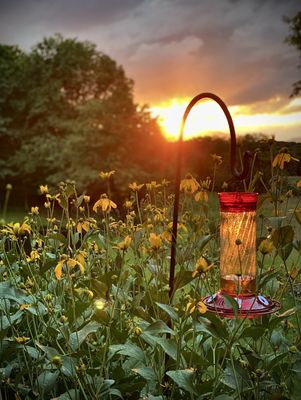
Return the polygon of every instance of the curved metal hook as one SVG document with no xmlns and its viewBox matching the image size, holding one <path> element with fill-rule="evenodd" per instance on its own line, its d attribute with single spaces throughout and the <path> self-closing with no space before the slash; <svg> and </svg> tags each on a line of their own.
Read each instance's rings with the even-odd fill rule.
<svg viewBox="0 0 301 400">
<path fill-rule="evenodd" d="M 204 92 L 196 96 L 191 100 L 186 109 L 183 116 L 180 130 L 180 134 L 178 142 L 178 151 L 176 171 L 175 193 L 173 217 L 172 241 L 171 246 L 170 272 L 169 281 L 169 298 L 171 302 L 174 292 L 174 283 L 175 261 L 176 252 L 177 232 L 178 222 L 179 204 L 180 188 L 181 172 L 182 150 L 182 145 L 184 133 L 184 129 L 187 118 L 191 110 L 196 103 L 202 99 L 207 98 L 214 100 L 220 105 L 226 117 L 230 131 L 231 141 L 231 154 L 230 159 L 232 175 L 238 180 L 242 180 L 246 178 L 249 172 L 249 160 L 251 156 L 250 152 L 245 152 L 243 158 L 243 168 L 241 172 L 239 172 L 236 166 L 236 136 L 233 121 L 229 111 L 225 103 L 215 94 L 208 92 Z"/>
</svg>

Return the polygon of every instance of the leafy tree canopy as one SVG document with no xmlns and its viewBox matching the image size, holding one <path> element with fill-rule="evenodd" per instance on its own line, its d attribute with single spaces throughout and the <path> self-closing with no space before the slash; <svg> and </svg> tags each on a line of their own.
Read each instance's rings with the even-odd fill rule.
<svg viewBox="0 0 301 400">
<path fill-rule="evenodd" d="M 116 178 L 127 182 L 139 173 L 142 179 L 155 170 L 158 160 L 155 155 L 154 146 L 159 149 L 164 140 L 155 121 L 145 107 L 139 108 L 133 101 L 133 82 L 127 78 L 122 67 L 109 57 L 97 50 L 94 44 L 73 39 L 65 39 L 58 34 L 39 42 L 28 55 L 15 46 L 0 45 L 0 114 L 1 176 L 2 180 L 13 179 L 18 183 L 22 182 L 31 190 L 41 183 L 55 184 L 62 180 L 71 179 L 76 181 L 78 187 L 83 190 L 90 188 L 96 180 L 100 170 L 111 170 L 115 169 L 120 171 Z"/>
<path fill-rule="evenodd" d="M 290 30 L 290 34 L 286 37 L 286 42 L 293 46 L 295 46 L 299 52 L 299 56 L 301 57 L 301 11 L 300 11 L 292 18 L 285 17 L 284 20 L 289 24 Z M 297 96 L 301 91 L 301 80 L 298 81 L 293 84 L 293 90 L 291 96 L 292 97 Z M 301 68 L 301 64 L 297 67 Z"/>
</svg>

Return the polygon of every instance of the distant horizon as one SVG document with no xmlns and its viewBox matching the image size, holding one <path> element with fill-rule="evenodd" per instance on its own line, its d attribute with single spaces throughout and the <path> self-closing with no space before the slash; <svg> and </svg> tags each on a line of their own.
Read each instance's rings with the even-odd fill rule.
<svg viewBox="0 0 301 400">
<path fill-rule="evenodd" d="M 275 139 L 275 142 L 280 143 L 301 143 L 301 137 L 299 138 L 293 138 L 286 140 L 278 140 L 271 135 L 268 135 L 264 133 L 260 132 L 247 132 L 249 133 L 239 134 L 236 133 L 236 140 L 239 141 L 239 139 L 249 135 L 253 137 L 259 136 L 261 135 L 265 137 L 267 138 L 265 139 Z M 204 138 L 220 139 L 227 140 L 225 141 L 230 140 L 230 134 L 227 134 L 223 132 L 212 132 L 214 133 L 209 133 L 202 135 L 194 137 L 191 137 L 186 139 L 184 138 L 185 141 L 189 141 L 200 140 Z M 165 137 L 168 143 L 169 142 L 175 142 L 178 140 L 176 139 L 169 139 Z"/>
</svg>

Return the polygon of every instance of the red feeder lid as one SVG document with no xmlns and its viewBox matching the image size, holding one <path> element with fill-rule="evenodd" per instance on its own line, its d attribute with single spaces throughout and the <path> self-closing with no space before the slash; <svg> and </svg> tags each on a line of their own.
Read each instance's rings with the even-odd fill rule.
<svg viewBox="0 0 301 400">
<path fill-rule="evenodd" d="M 236 315 L 231 305 L 225 303 L 225 298 L 223 297 L 223 293 L 224 292 L 220 291 L 215 294 L 211 296 L 206 296 L 203 301 L 207 308 L 209 312 L 212 312 L 228 318 L 233 318 L 237 317 L 244 318 L 256 318 L 265 315 L 273 313 L 279 310 L 281 307 L 280 303 L 268 297 L 261 295 L 256 295 L 256 294 L 245 296 L 234 296 L 230 295 L 237 303 L 237 311 Z"/>
<path fill-rule="evenodd" d="M 258 193 L 240 192 L 222 192 L 224 193 L 219 193 L 220 209 L 221 212 L 231 212 L 236 213 L 252 211 L 256 211 L 256 207 L 258 195 Z"/>
</svg>

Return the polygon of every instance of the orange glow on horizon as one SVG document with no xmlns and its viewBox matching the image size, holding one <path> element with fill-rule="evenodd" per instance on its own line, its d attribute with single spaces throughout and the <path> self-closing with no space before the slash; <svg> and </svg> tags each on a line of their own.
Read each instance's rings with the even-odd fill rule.
<svg viewBox="0 0 301 400">
<path fill-rule="evenodd" d="M 276 111 L 263 112 L 253 111 L 251 106 L 238 105 L 229 107 L 229 110 L 233 119 L 236 130 L 238 134 L 254 133 L 264 133 L 270 135 L 277 133 L 277 130 L 282 130 L 286 127 L 295 128 L 301 128 L 301 99 L 290 100 L 284 107 L 278 108 L 277 104 L 280 100 L 275 98 L 274 102 Z M 184 140 L 188 140 L 194 138 L 207 135 L 219 133 L 224 133 L 228 134 L 228 124 L 225 116 L 219 105 L 213 101 L 201 101 L 194 106 L 191 111 L 186 122 L 184 134 Z M 178 140 L 181 121 L 185 110 L 190 100 L 184 99 L 174 98 L 151 108 L 152 115 L 157 118 L 166 139 L 170 141 L 174 141 Z"/>
</svg>

